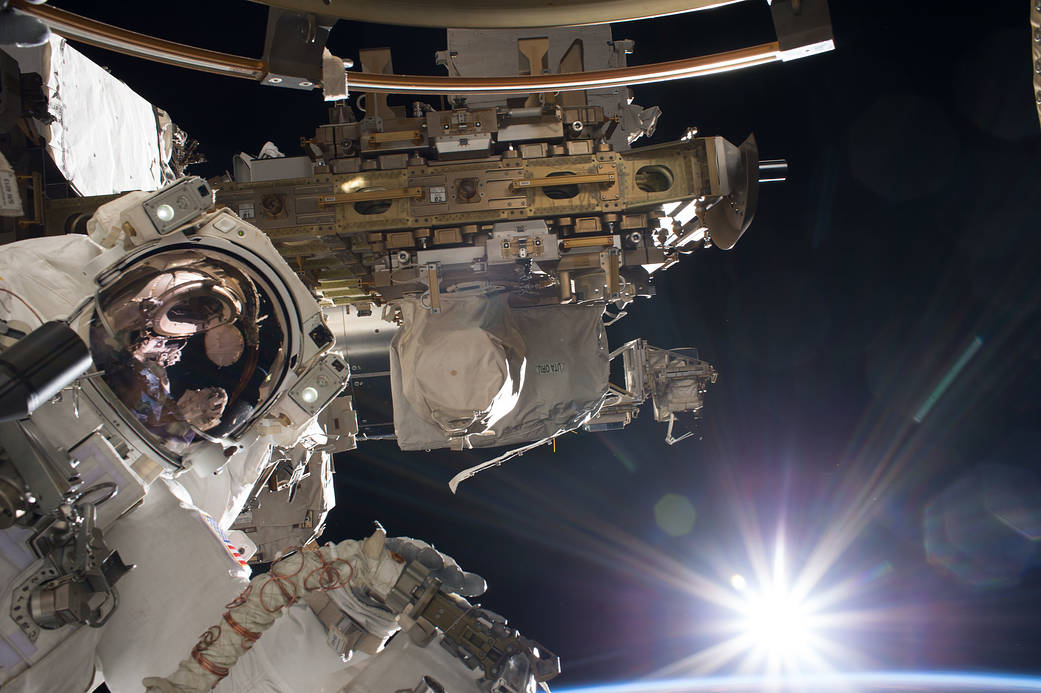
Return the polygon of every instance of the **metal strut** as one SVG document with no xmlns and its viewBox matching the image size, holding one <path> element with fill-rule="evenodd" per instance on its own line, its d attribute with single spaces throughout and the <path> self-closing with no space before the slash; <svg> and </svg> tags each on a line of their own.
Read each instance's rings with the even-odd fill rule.
<svg viewBox="0 0 1041 693">
<path fill-rule="evenodd" d="M 780 44 L 776 41 L 736 50 L 655 64 L 580 73 L 472 78 L 377 74 L 358 72 L 347 73 L 349 86 L 356 90 L 376 93 L 470 95 L 572 91 L 658 82 L 710 75 L 774 62 L 781 59 Z M 85 17 L 48 5 L 34 5 L 24 0 L 11 0 L 10 6 L 39 19 L 61 36 L 143 59 L 233 77 L 262 82 L 269 73 L 268 65 L 262 60 L 204 49 L 128 30 Z"/>
</svg>

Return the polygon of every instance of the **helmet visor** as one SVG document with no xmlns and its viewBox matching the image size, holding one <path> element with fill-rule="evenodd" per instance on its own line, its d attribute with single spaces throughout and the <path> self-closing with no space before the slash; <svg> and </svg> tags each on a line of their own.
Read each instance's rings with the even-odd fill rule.
<svg viewBox="0 0 1041 693">
<path fill-rule="evenodd" d="M 198 439 L 235 437 L 270 399 L 284 376 L 288 346 L 288 310 L 263 275 L 245 262 L 216 250 L 195 248 L 163 250 L 138 260 L 116 281 L 100 291 L 90 331 L 90 350 L 107 386 L 162 447 L 177 455 Z"/>
</svg>

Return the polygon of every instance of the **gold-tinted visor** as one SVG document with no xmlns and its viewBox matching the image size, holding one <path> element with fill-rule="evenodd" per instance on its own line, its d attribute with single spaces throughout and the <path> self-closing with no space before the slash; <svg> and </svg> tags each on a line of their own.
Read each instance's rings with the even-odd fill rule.
<svg viewBox="0 0 1041 693">
<path fill-rule="evenodd" d="M 264 277 L 246 262 L 212 249 L 182 248 L 162 251 L 144 257 L 125 270 L 119 279 L 99 291 L 90 337 L 92 354 L 105 382 L 139 422 L 169 451 L 179 453 L 198 439 L 234 437 L 276 391 L 286 368 L 288 311 Z"/>
</svg>

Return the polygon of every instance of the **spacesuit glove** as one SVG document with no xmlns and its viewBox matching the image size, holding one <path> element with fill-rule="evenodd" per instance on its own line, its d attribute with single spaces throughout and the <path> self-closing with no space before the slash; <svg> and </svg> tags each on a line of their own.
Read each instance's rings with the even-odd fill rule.
<svg viewBox="0 0 1041 693">
<path fill-rule="evenodd" d="M 478 574 L 462 570 L 453 558 L 442 553 L 426 542 L 408 537 L 395 537 L 386 539 L 386 548 L 393 553 L 399 555 L 407 562 L 415 560 L 431 571 L 430 575 L 441 581 L 441 591 L 458 594 L 465 597 L 477 597 L 487 590 L 487 582 Z"/>
<path fill-rule="evenodd" d="M 427 542 L 407 537 L 387 538 L 381 527 L 373 535 L 361 542 L 352 540 L 343 541 L 333 546 L 334 556 L 350 563 L 353 571 L 349 586 L 356 592 L 362 590 L 382 601 L 386 599 L 407 564 L 415 560 L 431 571 L 431 575 L 441 581 L 441 591 L 456 593 L 467 597 L 478 596 L 486 590 L 486 583 L 480 575 L 462 570 L 454 559 L 438 551 Z"/>
<path fill-rule="evenodd" d="M 334 558 L 347 562 L 351 569 L 349 584 L 345 586 L 355 592 L 367 594 L 382 601 L 393 588 L 405 566 L 405 560 L 386 549 L 386 533 L 381 527 L 369 537 L 362 541 L 346 540 L 328 546 Z"/>
</svg>

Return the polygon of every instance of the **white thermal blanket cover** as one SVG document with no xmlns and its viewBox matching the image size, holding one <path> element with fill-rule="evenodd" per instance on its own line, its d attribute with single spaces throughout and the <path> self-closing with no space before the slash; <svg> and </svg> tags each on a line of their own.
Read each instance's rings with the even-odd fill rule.
<svg viewBox="0 0 1041 693">
<path fill-rule="evenodd" d="M 512 322 L 522 339 L 526 362 L 525 377 L 516 405 L 492 427 L 495 435 L 473 436 L 468 441 L 475 447 L 510 445 L 538 440 L 581 425 L 598 409 L 607 391 L 609 375 L 609 352 L 605 330 L 601 319 L 602 307 L 594 305 L 551 305 L 509 309 Z M 404 389 L 406 365 L 399 350 L 391 349 L 391 375 L 395 431 L 399 447 L 404 450 L 420 450 L 446 447 L 449 443 L 439 428 L 430 424 Z M 442 353 L 423 344 L 429 350 L 425 358 L 436 362 Z"/>
<path fill-rule="evenodd" d="M 406 299 L 402 305 L 403 323 L 392 342 L 392 351 L 398 356 L 400 390 L 415 414 L 426 424 L 439 431 L 443 439 L 484 433 L 515 407 L 524 376 L 524 342 L 513 323 L 505 293 L 470 292 L 462 294 L 443 294 L 440 299 L 442 311 L 437 314 L 425 309 L 419 299 Z"/>
</svg>

